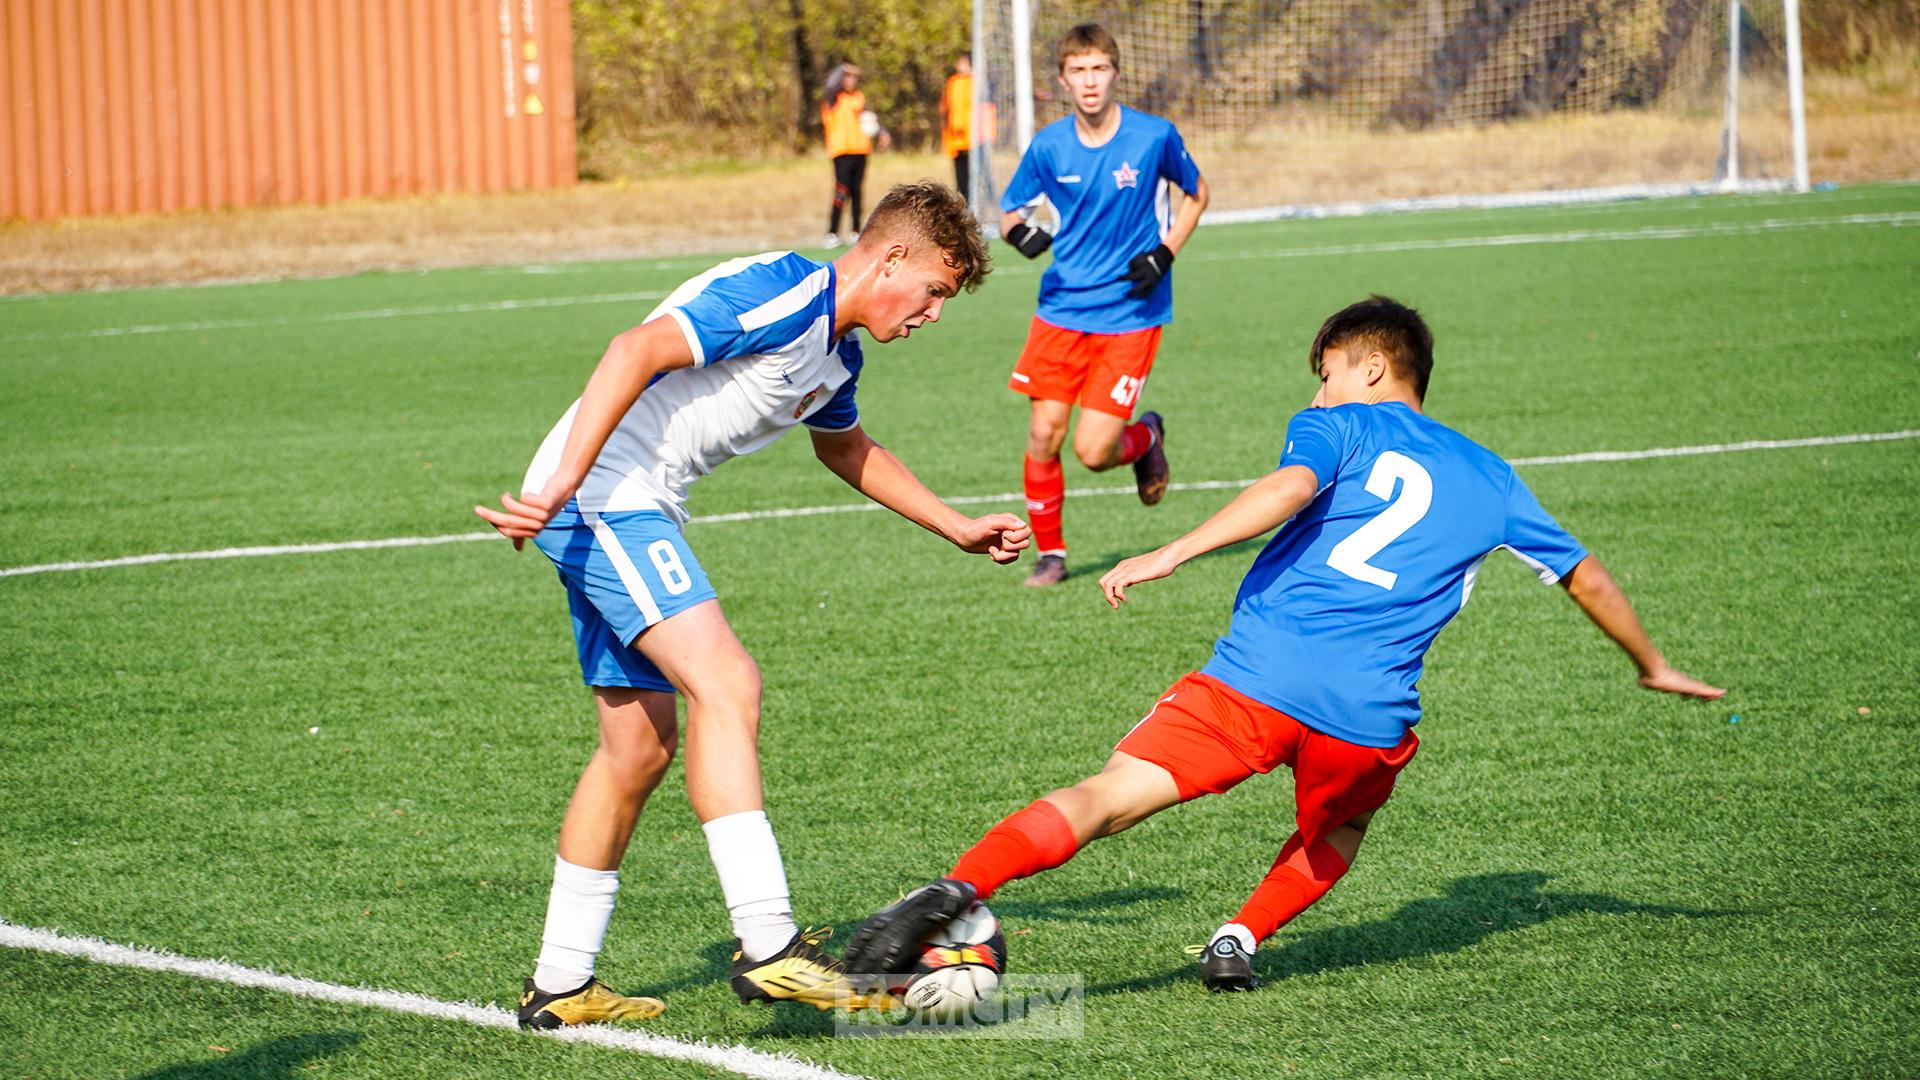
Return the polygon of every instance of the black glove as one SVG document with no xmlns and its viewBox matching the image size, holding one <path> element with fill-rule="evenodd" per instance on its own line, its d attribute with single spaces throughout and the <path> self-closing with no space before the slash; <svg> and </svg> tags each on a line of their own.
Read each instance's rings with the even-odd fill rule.
<svg viewBox="0 0 1920 1080">
<path fill-rule="evenodd" d="M 1175 255 L 1163 242 L 1153 250 L 1136 256 L 1130 260 L 1128 272 L 1119 280 L 1129 280 L 1133 282 L 1128 294 L 1131 299 L 1143 299 L 1151 294 L 1157 287 L 1174 261 Z"/>
<path fill-rule="evenodd" d="M 1021 254 L 1030 259 L 1038 257 L 1051 245 L 1052 235 L 1027 223 L 1023 222 L 1016 225 L 1006 233 L 1006 238 Z"/>
</svg>

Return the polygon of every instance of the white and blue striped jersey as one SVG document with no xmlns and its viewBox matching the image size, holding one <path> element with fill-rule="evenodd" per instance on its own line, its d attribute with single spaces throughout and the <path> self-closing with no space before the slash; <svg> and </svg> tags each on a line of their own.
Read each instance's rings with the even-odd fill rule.
<svg viewBox="0 0 1920 1080">
<path fill-rule="evenodd" d="M 728 459 L 763 449 L 800 422 L 824 431 L 850 430 L 859 423 L 854 393 L 863 358 L 855 332 L 833 341 L 835 269 L 791 252 L 772 252 L 722 263 L 677 287 L 647 318 L 670 317 L 679 325 L 695 358 L 695 366 L 659 374 L 614 429 L 574 498 L 581 512 L 658 510 L 686 523 L 685 494 L 691 483 Z M 579 405 L 577 399 L 543 441 L 524 477 L 522 491 L 539 492 L 556 471 Z"/>
</svg>

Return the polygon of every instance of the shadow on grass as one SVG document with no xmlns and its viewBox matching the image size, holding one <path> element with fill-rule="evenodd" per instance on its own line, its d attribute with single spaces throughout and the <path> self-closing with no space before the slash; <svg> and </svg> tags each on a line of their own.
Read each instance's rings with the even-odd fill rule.
<svg viewBox="0 0 1920 1080">
<path fill-rule="evenodd" d="M 1003 923 L 1009 919 L 1026 921 L 1045 920 L 1067 920 L 1091 924 L 1130 921 L 1123 911 L 1117 918 L 1116 911 L 1141 903 L 1177 898 L 1185 895 L 1184 890 L 1165 886 L 1143 886 L 1134 888 L 1112 889 L 1090 895 L 1043 901 L 994 901 L 991 906 Z"/>
<path fill-rule="evenodd" d="M 1631 902 L 1604 894 L 1542 891 L 1552 876 L 1537 870 L 1463 877 L 1452 882 L 1445 896 L 1411 901 L 1388 918 L 1363 924 L 1314 931 L 1256 953 L 1255 972 L 1266 982 L 1375 964 L 1384 964 L 1464 950 L 1493 935 L 1532 927 L 1558 917 L 1583 914 L 1642 915 L 1696 919 L 1739 915 L 1741 911 L 1716 911 Z M 1198 965 L 1188 964 L 1172 970 L 1127 981 L 1088 986 L 1088 995 L 1135 992 L 1187 981 L 1199 985 Z"/>
<path fill-rule="evenodd" d="M 329 1032 L 278 1038 L 259 1044 L 241 1053 L 228 1055 L 212 1061 L 185 1063 L 144 1074 L 136 1080 L 246 1080 L 303 1077 L 309 1074 L 304 1067 L 308 1063 L 349 1048 L 360 1041 L 362 1034 L 350 1032 Z"/>
</svg>

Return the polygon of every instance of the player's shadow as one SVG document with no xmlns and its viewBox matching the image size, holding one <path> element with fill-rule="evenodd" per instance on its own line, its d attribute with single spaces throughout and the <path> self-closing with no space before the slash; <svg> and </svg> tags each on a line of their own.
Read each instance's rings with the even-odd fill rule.
<svg viewBox="0 0 1920 1080">
<path fill-rule="evenodd" d="M 665 998 L 676 992 L 705 987 L 717 982 L 725 983 L 729 980 L 733 955 L 733 944 L 729 941 L 715 941 L 700 949 L 700 963 L 677 976 L 642 986 L 621 987 L 622 992 L 638 995 Z"/>
<path fill-rule="evenodd" d="M 1112 889 L 1090 895 L 1038 901 L 994 901 L 995 914 L 1003 921 L 1067 920 L 1091 924 L 1137 921 L 1138 916 L 1131 916 L 1123 910 L 1133 905 L 1185 896 L 1184 890 L 1165 886 L 1142 886 L 1133 888 Z"/>
<path fill-rule="evenodd" d="M 1277 948 L 1266 947 L 1255 953 L 1255 972 L 1265 982 L 1461 951 L 1495 935 L 1531 927 L 1558 917 L 1581 914 L 1648 915 L 1665 918 L 1718 918 L 1744 914 L 1738 910 L 1719 911 L 1632 902 L 1604 894 L 1542 891 L 1552 876 L 1535 870 L 1463 877 L 1452 882 L 1443 896 L 1412 901 L 1387 918 L 1368 923 L 1317 930 L 1292 939 Z M 1088 987 L 1089 995 L 1139 991 L 1187 981 L 1199 985 L 1198 965 L 1189 964 L 1156 975 Z"/>
<path fill-rule="evenodd" d="M 232 1053 L 211 1061 L 184 1063 L 144 1074 L 136 1080 L 271 1080 L 282 1077 L 289 1080 L 310 1075 L 309 1063 L 353 1046 L 361 1040 L 362 1034 L 354 1032 L 326 1032 L 276 1038 L 256 1045 L 241 1053 Z"/>
</svg>

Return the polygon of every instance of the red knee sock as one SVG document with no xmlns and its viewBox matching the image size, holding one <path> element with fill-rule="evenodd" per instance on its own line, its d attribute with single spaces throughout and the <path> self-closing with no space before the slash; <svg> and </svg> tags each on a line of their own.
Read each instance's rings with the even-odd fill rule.
<svg viewBox="0 0 1920 1080">
<path fill-rule="evenodd" d="M 1007 881 L 1026 877 L 1062 865 L 1076 852 L 1078 845 L 1068 821 L 1059 809 L 1045 800 L 1039 800 L 1006 818 L 961 856 L 948 876 L 972 884 L 983 901 Z"/>
<path fill-rule="evenodd" d="M 1144 423 L 1133 423 L 1124 428 L 1120 442 L 1119 465 L 1125 465 L 1136 461 L 1152 448 L 1155 436 L 1153 430 Z"/>
<path fill-rule="evenodd" d="M 1024 493 L 1035 545 L 1039 553 L 1063 553 L 1065 549 L 1062 521 L 1064 494 L 1064 475 L 1059 457 L 1043 462 L 1027 456 L 1024 465 Z"/>
<path fill-rule="evenodd" d="M 1303 847 L 1301 835 L 1297 830 L 1282 849 L 1271 869 L 1232 921 L 1246 927 L 1258 942 L 1265 939 L 1324 895 L 1349 868 L 1349 863 L 1325 840 L 1318 841 L 1309 848 Z"/>
</svg>

